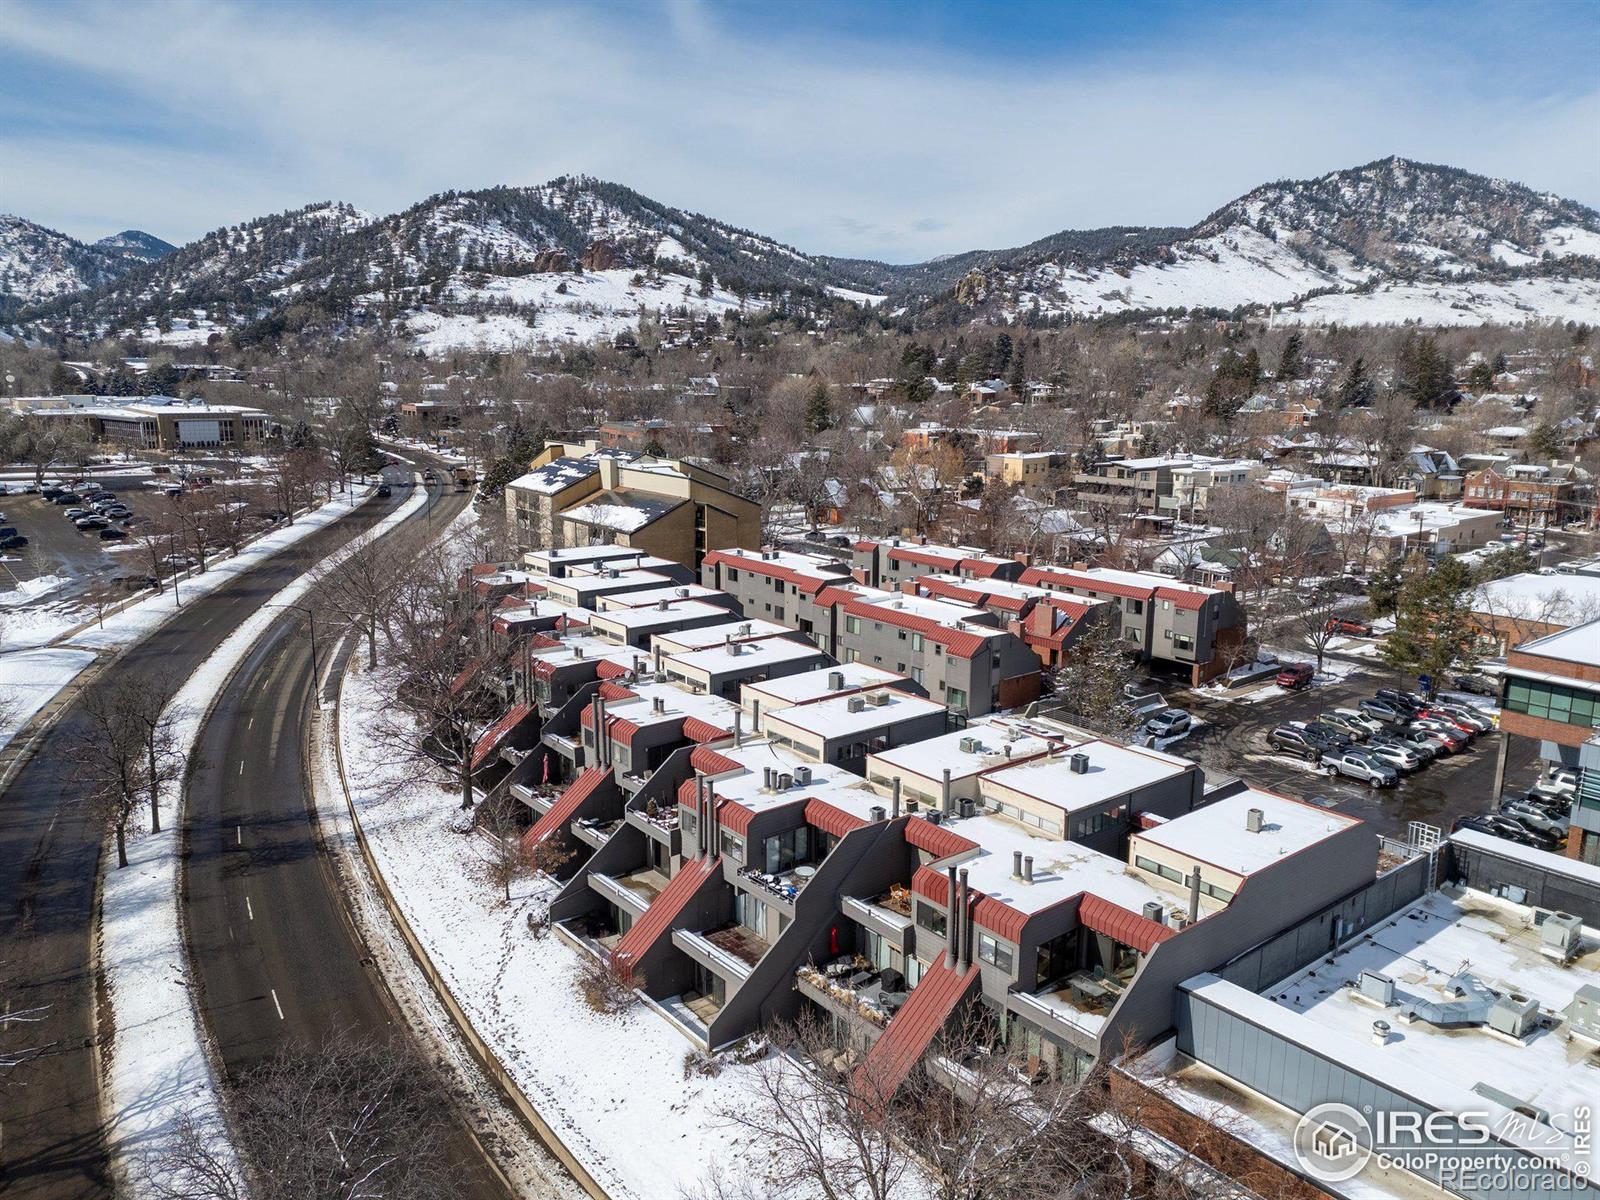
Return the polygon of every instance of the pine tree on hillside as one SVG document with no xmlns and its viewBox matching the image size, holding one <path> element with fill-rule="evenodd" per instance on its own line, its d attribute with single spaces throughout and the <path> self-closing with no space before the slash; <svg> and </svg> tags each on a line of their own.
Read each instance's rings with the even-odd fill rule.
<svg viewBox="0 0 1600 1200">
<path fill-rule="evenodd" d="M 1283 348 L 1275 375 L 1277 381 L 1287 381 L 1301 378 L 1304 373 L 1303 348 L 1303 339 L 1300 332 L 1295 331 L 1290 334 Z"/>
<path fill-rule="evenodd" d="M 831 398 L 827 384 L 819 378 L 814 384 L 807 397 L 805 417 L 808 432 L 817 433 L 830 429 L 833 423 Z"/>
<path fill-rule="evenodd" d="M 1338 403 L 1340 408 L 1367 407 L 1375 397 L 1376 387 L 1369 375 L 1362 357 L 1357 356 L 1351 363 L 1338 387 L 1337 394 Z"/>
</svg>

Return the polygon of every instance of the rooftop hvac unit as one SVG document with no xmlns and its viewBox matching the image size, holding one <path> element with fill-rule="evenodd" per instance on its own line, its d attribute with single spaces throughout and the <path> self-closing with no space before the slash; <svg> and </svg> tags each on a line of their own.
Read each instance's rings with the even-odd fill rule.
<svg viewBox="0 0 1600 1200">
<path fill-rule="evenodd" d="M 963 799 L 959 801 L 959 809 L 960 815 L 964 818 L 969 818 L 973 816 L 975 812 L 975 805 L 973 800 L 969 799 Z"/>
<path fill-rule="evenodd" d="M 961 738 L 958 744 L 960 752 L 966 754 L 972 754 L 977 752 L 978 746 L 977 739 L 969 736 Z"/>
<path fill-rule="evenodd" d="M 829 673 L 827 680 L 829 690 L 834 691 L 841 691 L 844 687 L 844 674 L 838 671 L 834 671 Z"/>
<path fill-rule="evenodd" d="M 1069 759 L 1069 768 L 1072 773 L 1079 774 L 1087 774 L 1089 770 L 1089 756 L 1081 752 L 1072 754 Z"/>
<path fill-rule="evenodd" d="M 1540 951 L 1546 956 L 1565 962 L 1577 956 L 1582 940 L 1582 920 L 1573 914 L 1557 912 L 1549 915 L 1542 924 Z"/>
<path fill-rule="evenodd" d="M 679 587 L 677 590 L 677 595 L 681 598 L 687 598 L 691 592 L 688 587 Z"/>
<path fill-rule="evenodd" d="M 793 786 L 793 776 L 789 773 L 785 772 L 778 775 L 776 781 L 776 790 L 785 791 Z"/>
<path fill-rule="evenodd" d="M 1359 992 L 1365 998 L 1386 1006 L 1394 1005 L 1395 984 L 1393 978 L 1377 972 L 1361 971 L 1358 982 Z"/>
<path fill-rule="evenodd" d="M 1538 1023 L 1538 1002 L 1518 993 L 1508 993 L 1497 999 L 1489 1010 L 1488 1025 L 1494 1030 L 1520 1040 L 1528 1035 Z"/>
<path fill-rule="evenodd" d="M 1164 909 L 1161 902 L 1153 900 L 1144 902 L 1142 914 L 1146 919 L 1158 923 L 1164 923 Z"/>
<path fill-rule="evenodd" d="M 858 713 L 863 711 L 866 706 L 865 699 L 860 696 L 852 696 L 847 701 L 847 711 L 853 713 Z"/>
<path fill-rule="evenodd" d="M 753 625 L 747 621 L 740 626 L 741 635 L 747 637 L 751 635 L 753 631 Z"/>
<path fill-rule="evenodd" d="M 885 808 L 881 806 L 872 806 L 869 811 L 872 821 L 876 822 L 880 822 L 886 819 L 887 814 Z"/>
<path fill-rule="evenodd" d="M 800 785 L 804 786 L 810 784 L 812 777 L 812 769 L 808 766 L 797 766 L 793 773 L 795 782 Z"/>
<path fill-rule="evenodd" d="M 1585 984 L 1579 987 L 1572 1000 L 1563 1011 L 1570 1033 L 1600 1044 L 1600 987 L 1590 984 Z"/>
<path fill-rule="evenodd" d="M 869 694 L 868 699 L 869 703 L 875 707 L 879 707 L 887 705 L 890 699 L 889 693 L 883 689 Z"/>
<path fill-rule="evenodd" d="M 1246 828 L 1248 832 L 1261 833 L 1264 822 L 1264 810 L 1253 807 L 1247 810 L 1246 821 Z"/>
<path fill-rule="evenodd" d="M 658 611 L 668 611 L 668 602 L 666 598 L 662 598 L 657 601 L 657 607 Z"/>
</svg>

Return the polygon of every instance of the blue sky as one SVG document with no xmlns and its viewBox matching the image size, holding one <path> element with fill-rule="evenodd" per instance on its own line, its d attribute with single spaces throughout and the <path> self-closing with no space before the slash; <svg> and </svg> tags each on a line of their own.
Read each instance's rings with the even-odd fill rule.
<svg viewBox="0 0 1600 1200">
<path fill-rule="evenodd" d="M 920 3 L 754 2 L 586 3 L 46 3 L 0 0 L 0 207 L 87 239 L 132 226 L 181 242 L 218 226 L 328 198 L 387 213 L 443 189 L 540 182 L 563 173 L 591 173 L 819 252 L 910 260 L 977 247 L 1021 244 L 1063 228 L 1118 224 L 1189 224 L 1262 181 L 1315 175 L 1396 153 L 1508 177 L 1600 207 L 1600 5 L 1589 0 L 1507 3 Z"/>
</svg>

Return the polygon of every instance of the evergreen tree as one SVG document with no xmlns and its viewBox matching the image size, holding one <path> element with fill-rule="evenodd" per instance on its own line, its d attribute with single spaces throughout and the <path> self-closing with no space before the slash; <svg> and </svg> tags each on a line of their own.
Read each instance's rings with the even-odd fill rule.
<svg viewBox="0 0 1600 1200">
<path fill-rule="evenodd" d="M 817 434 L 832 427 L 832 405 L 830 393 L 826 383 L 819 378 L 814 384 L 807 397 L 805 417 L 807 430 Z"/>
<path fill-rule="evenodd" d="M 1436 408 L 1447 405 L 1454 388 L 1453 370 L 1434 337 L 1413 332 L 1408 334 L 1402 343 L 1396 361 L 1395 390 L 1409 399 L 1419 408 Z"/>
<path fill-rule="evenodd" d="M 1367 371 L 1363 357 L 1357 356 L 1351 363 L 1339 385 L 1337 392 L 1338 403 L 1340 408 L 1367 407 L 1375 396 L 1376 388 Z"/>
<path fill-rule="evenodd" d="M 1280 381 L 1300 379 L 1304 373 L 1303 348 L 1303 339 L 1300 331 L 1293 331 L 1283 347 L 1275 378 Z"/>
<path fill-rule="evenodd" d="M 1531 460 L 1547 460 L 1559 458 L 1562 448 L 1562 439 L 1559 429 L 1551 421 L 1542 421 L 1533 428 L 1527 437 L 1526 443 Z"/>
<path fill-rule="evenodd" d="M 1474 663 L 1478 632 L 1472 617 L 1471 593 L 1475 583 L 1471 569 L 1452 556 L 1430 566 L 1420 553 L 1414 553 L 1407 562 L 1406 577 L 1399 592 L 1395 630 L 1385 642 L 1383 657 L 1393 667 L 1441 678 L 1454 666 L 1469 670 Z"/>
</svg>

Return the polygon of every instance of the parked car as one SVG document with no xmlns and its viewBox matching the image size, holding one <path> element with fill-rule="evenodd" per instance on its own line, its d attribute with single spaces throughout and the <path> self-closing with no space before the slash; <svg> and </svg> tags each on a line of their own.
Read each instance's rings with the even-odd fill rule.
<svg viewBox="0 0 1600 1200">
<path fill-rule="evenodd" d="M 1294 663 L 1285 665 L 1277 674 L 1275 681 L 1278 686 L 1289 689 L 1297 689 L 1307 686 L 1312 682 L 1315 672 L 1313 664 L 1307 663 Z"/>
<path fill-rule="evenodd" d="M 1419 710 L 1426 705 L 1427 701 L 1417 693 L 1390 688 L 1381 688 L 1375 694 L 1376 698 L 1413 710 Z"/>
<path fill-rule="evenodd" d="M 102 515 L 115 519 L 124 519 L 133 515 L 132 509 L 125 505 L 119 504 L 114 504 L 103 511 Z"/>
<path fill-rule="evenodd" d="M 1291 725 L 1280 725 L 1268 733 L 1266 740 L 1274 749 L 1294 755 L 1314 763 L 1320 760 L 1323 747 L 1304 732 L 1303 728 Z"/>
<path fill-rule="evenodd" d="M 1482 733 L 1492 731 L 1495 727 L 1494 719 L 1481 711 L 1462 704 L 1440 703 L 1432 706 L 1432 710 L 1447 714 L 1456 718 Z"/>
<path fill-rule="evenodd" d="M 5 550 L 20 549 L 27 546 L 29 542 L 28 536 L 17 534 L 0 540 L 0 548 Z"/>
<path fill-rule="evenodd" d="M 39 490 L 39 494 L 41 498 L 48 501 L 52 501 L 64 491 L 61 487 L 54 485 L 47 485 Z"/>
<path fill-rule="evenodd" d="M 69 520 L 75 521 L 81 518 L 93 515 L 92 510 L 81 507 L 74 507 L 67 510 L 63 515 Z"/>
<path fill-rule="evenodd" d="M 1413 731 L 1403 727 L 1395 727 L 1384 736 L 1388 740 L 1393 741 L 1413 750 L 1424 758 L 1425 762 L 1431 762 L 1448 751 L 1445 744 L 1430 733 L 1423 731 Z"/>
<path fill-rule="evenodd" d="M 1192 717 L 1187 711 L 1175 708 L 1169 708 L 1151 717 L 1145 721 L 1143 728 L 1146 733 L 1157 738 L 1170 738 L 1189 731 L 1192 726 Z"/>
<path fill-rule="evenodd" d="M 68 492 L 61 492 L 52 499 L 52 503 L 62 506 L 69 506 L 78 505 L 81 499 L 76 493 Z"/>
<path fill-rule="evenodd" d="M 109 526 L 98 531 L 100 539 L 108 541 L 125 539 L 128 535 L 126 530 L 115 526 Z"/>
<path fill-rule="evenodd" d="M 392 496 L 392 489 L 390 485 L 385 483 L 379 486 L 376 493 L 379 498 L 385 498 Z"/>
<path fill-rule="evenodd" d="M 1536 806 L 1523 802 L 1513 800 L 1501 803 L 1500 813 L 1535 831 L 1559 838 L 1567 836 L 1569 826 L 1567 822 L 1556 819 Z"/>
<path fill-rule="evenodd" d="M 1409 774 L 1422 768 L 1427 761 L 1419 750 L 1389 738 L 1375 737 L 1361 748 L 1364 752 L 1403 774 Z"/>
<path fill-rule="evenodd" d="M 1333 727 L 1316 721 L 1304 723 L 1301 727 L 1306 735 L 1325 750 L 1341 750 L 1353 745 L 1353 739 L 1347 734 Z"/>
<path fill-rule="evenodd" d="M 1335 617 L 1328 620 L 1325 628 L 1327 633 L 1346 636 L 1371 637 L 1373 630 L 1371 624 L 1348 618 Z"/>
<path fill-rule="evenodd" d="M 87 531 L 107 528 L 110 523 L 104 518 L 97 515 L 92 515 L 78 518 L 74 523 L 79 530 Z"/>
<path fill-rule="evenodd" d="M 1455 829 L 1469 829 L 1505 839 L 1523 845 L 1535 845 L 1533 832 L 1509 818 L 1494 814 L 1484 814 L 1462 819 L 1456 823 Z"/>
<path fill-rule="evenodd" d="M 1579 780 L 1576 769 L 1559 766 L 1555 766 L 1548 769 L 1539 786 L 1546 790 L 1569 798 L 1575 794 Z"/>
<path fill-rule="evenodd" d="M 1395 768 L 1386 764 L 1358 749 L 1350 748 L 1338 752 L 1324 754 L 1321 761 L 1323 766 L 1329 768 L 1338 774 L 1365 783 L 1374 788 L 1392 787 L 1398 783 L 1399 773 Z"/>
<path fill-rule="evenodd" d="M 1575 793 L 1561 790 L 1553 785 L 1547 780 L 1541 779 L 1532 786 L 1526 794 L 1526 800 L 1551 808 L 1569 809 Z"/>
<path fill-rule="evenodd" d="M 1477 673 L 1454 675 L 1451 680 L 1451 687 L 1455 690 L 1483 696 L 1497 696 L 1499 692 L 1499 682 L 1488 676 Z"/>
<path fill-rule="evenodd" d="M 1356 722 L 1335 711 L 1321 714 L 1318 718 L 1319 723 L 1330 727 L 1349 736 L 1354 742 L 1363 742 L 1370 736 L 1371 730 L 1367 728 L 1365 724 Z"/>
<path fill-rule="evenodd" d="M 184 488 L 180 485 L 175 484 L 167 486 L 163 492 L 170 497 L 178 497 L 183 494 Z"/>
<path fill-rule="evenodd" d="M 1465 748 L 1468 742 L 1465 736 L 1454 730 L 1413 723 L 1409 728 L 1412 737 L 1431 741 L 1440 748 L 1442 753 L 1453 754 Z"/>
<path fill-rule="evenodd" d="M 1458 731 L 1470 740 L 1480 735 L 1483 731 L 1477 725 L 1458 715 L 1441 709 L 1431 707 L 1421 711 L 1416 719 L 1429 722 L 1436 722 Z"/>
<path fill-rule="evenodd" d="M 1364 729 L 1368 735 L 1380 734 L 1386 730 L 1387 726 L 1385 722 L 1368 714 L 1362 713 L 1358 709 L 1349 707 L 1340 707 L 1333 710 L 1334 714 L 1343 717 Z"/>
<path fill-rule="evenodd" d="M 1390 725 L 1403 725 L 1413 716 L 1411 710 L 1382 699 L 1370 698 L 1360 701 L 1357 707 L 1360 712 Z"/>
<path fill-rule="evenodd" d="M 0 539 L 18 535 L 19 531 L 15 526 L 0 526 Z"/>
</svg>

